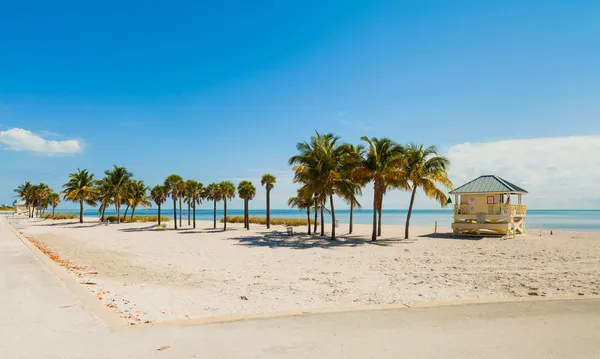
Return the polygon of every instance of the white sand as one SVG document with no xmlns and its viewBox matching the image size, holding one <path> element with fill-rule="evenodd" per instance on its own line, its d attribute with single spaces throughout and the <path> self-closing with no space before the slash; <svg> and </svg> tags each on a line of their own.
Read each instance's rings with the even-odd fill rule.
<svg viewBox="0 0 600 359">
<path fill-rule="evenodd" d="M 177 231 L 151 229 L 149 224 L 126 224 L 105 226 L 94 223 L 79 224 L 72 221 L 33 221 L 31 227 L 23 231 L 26 236 L 45 244 L 63 259 L 88 269 L 71 269 L 72 274 L 81 276 L 81 281 L 99 296 L 104 303 L 132 323 L 237 314 L 388 303 L 538 296 L 597 295 L 600 290 L 600 232 L 555 231 L 551 237 L 547 231 L 542 238 L 533 234 L 505 240 L 491 238 L 478 240 L 454 239 L 445 234 L 433 239 L 430 228 L 416 227 L 411 229 L 412 240 L 403 241 L 404 226 L 384 225 L 384 237 L 374 245 L 367 240 L 372 228 L 368 225 L 355 225 L 355 235 L 334 241 L 301 235 L 290 237 L 282 233 L 285 228 L 276 226 L 270 232 L 263 226 L 251 225 L 252 231 L 245 230 L 239 225 L 231 225 L 227 232 L 212 229 L 212 222 L 200 221 L 197 230 L 186 229 Z M 347 233 L 347 225 L 340 225 L 339 234 Z"/>
</svg>

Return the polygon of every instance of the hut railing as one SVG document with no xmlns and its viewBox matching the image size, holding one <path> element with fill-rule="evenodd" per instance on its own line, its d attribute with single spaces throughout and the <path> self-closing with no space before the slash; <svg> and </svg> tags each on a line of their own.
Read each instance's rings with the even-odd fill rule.
<svg viewBox="0 0 600 359">
<path fill-rule="evenodd" d="M 454 215 L 474 215 L 480 213 L 484 213 L 490 215 L 509 215 L 513 216 L 517 215 L 519 216 L 526 215 L 526 205 L 522 204 L 501 204 L 487 205 L 486 210 L 482 211 L 476 210 L 476 206 L 467 204 L 458 204 L 454 206 Z"/>
</svg>

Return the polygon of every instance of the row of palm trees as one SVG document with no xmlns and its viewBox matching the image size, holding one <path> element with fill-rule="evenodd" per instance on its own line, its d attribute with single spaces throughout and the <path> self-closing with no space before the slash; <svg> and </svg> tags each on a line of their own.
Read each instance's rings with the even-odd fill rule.
<svg viewBox="0 0 600 359">
<path fill-rule="evenodd" d="M 314 233 L 317 229 L 317 212 L 321 214 L 321 236 L 324 236 L 324 211 L 330 212 L 332 222 L 331 238 L 335 240 L 335 219 L 334 196 L 338 196 L 350 205 L 350 225 L 349 232 L 352 233 L 353 209 L 360 206 L 357 199 L 362 193 L 362 188 L 371 182 L 374 190 L 373 201 L 373 227 L 371 239 L 373 241 L 382 234 L 381 223 L 384 196 L 389 190 L 396 189 L 412 192 L 405 227 L 405 239 L 409 238 L 409 225 L 417 189 L 421 187 L 427 197 L 434 198 L 443 206 L 447 206 L 448 198 L 439 185 L 452 189 L 452 184 L 448 177 L 449 159 L 439 155 L 435 146 L 426 147 L 422 145 L 410 144 L 403 146 L 387 138 L 374 138 L 360 137 L 366 146 L 341 143 L 341 138 L 330 133 L 324 134 L 317 132 L 308 142 L 297 143 L 298 154 L 289 158 L 289 164 L 293 166 L 294 182 L 302 184 L 296 196 L 289 199 L 288 205 L 306 210 L 308 221 L 308 232 L 311 232 L 310 215 L 311 208 L 315 210 Z"/>
<path fill-rule="evenodd" d="M 30 218 L 35 216 L 36 214 L 39 216 L 43 214 L 47 208 L 51 206 L 53 215 L 54 215 L 55 209 L 61 201 L 60 195 L 49 188 L 47 184 L 41 183 L 37 185 L 34 185 L 30 182 L 26 182 L 14 190 L 18 197 L 24 201 Z"/>
<path fill-rule="evenodd" d="M 136 180 L 131 172 L 121 166 L 115 166 L 110 170 L 105 171 L 103 179 L 96 180 L 94 175 L 85 169 L 69 174 L 69 181 L 64 184 L 62 193 L 64 200 L 80 204 L 79 221 L 83 223 L 84 203 L 93 206 L 98 206 L 98 211 L 101 221 L 105 221 L 105 210 L 113 205 L 117 214 L 117 222 L 121 223 L 121 208 L 125 205 L 125 218 L 130 208 L 133 219 L 136 208 L 149 208 L 154 201 L 158 208 L 158 224 L 161 225 L 161 208 L 170 196 L 173 201 L 173 207 L 174 229 L 178 229 L 177 207 L 179 209 L 179 227 L 182 227 L 182 208 L 184 202 L 188 207 L 188 226 L 192 221 L 191 215 L 193 212 L 193 228 L 196 228 L 196 206 L 205 200 L 213 202 L 213 223 L 216 230 L 216 221 L 217 203 L 222 201 L 225 214 L 224 225 L 224 231 L 227 226 L 227 201 L 231 201 L 236 196 L 236 188 L 232 182 L 226 181 L 210 184 L 206 186 L 196 180 L 184 180 L 181 176 L 174 174 L 168 176 L 163 183 L 150 188 L 141 180 Z M 44 184 L 33 186 L 29 181 L 15 189 L 18 196 L 26 202 L 29 214 L 33 217 L 33 209 L 43 210 L 52 204 L 53 211 L 60 201 L 60 195 L 53 191 Z M 241 181 L 237 189 L 239 197 L 244 200 L 244 206 L 245 228 L 249 229 L 248 212 L 248 203 L 256 196 L 256 189 L 250 181 Z M 267 226 L 270 227 L 270 193 L 276 182 L 276 178 L 270 174 L 265 174 L 261 180 L 261 184 L 265 186 L 267 194 Z"/>
</svg>

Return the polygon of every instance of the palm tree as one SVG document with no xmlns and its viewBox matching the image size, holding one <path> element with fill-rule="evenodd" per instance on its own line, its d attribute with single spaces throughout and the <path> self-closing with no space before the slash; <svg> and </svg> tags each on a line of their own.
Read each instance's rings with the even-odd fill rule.
<svg viewBox="0 0 600 359">
<path fill-rule="evenodd" d="M 205 192 L 204 198 L 208 200 L 212 200 L 213 202 L 213 223 L 214 227 L 212 228 L 216 229 L 216 222 L 217 202 L 222 199 L 221 193 L 219 189 L 219 184 L 217 183 L 211 183 L 206 187 Z"/>
<path fill-rule="evenodd" d="M 174 222 L 174 229 L 177 229 L 177 200 L 181 196 L 182 184 L 184 184 L 183 178 L 181 176 L 174 174 L 170 174 L 166 179 L 164 184 L 167 189 L 173 200 Z"/>
<path fill-rule="evenodd" d="M 288 200 L 288 206 L 302 210 L 302 209 L 306 210 L 307 218 L 307 225 L 308 235 L 312 234 L 311 233 L 311 222 L 310 211 L 314 203 L 314 198 L 311 196 L 306 196 L 306 194 L 303 194 L 300 189 L 296 197 L 290 197 Z"/>
<path fill-rule="evenodd" d="M 198 183 L 197 181 L 191 180 L 187 180 L 189 181 L 185 181 L 185 188 L 183 198 L 184 196 L 184 201 L 188 206 L 187 214 L 188 226 L 191 224 L 191 208 L 193 204 L 194 199 L 192 199 L 192 195 L 191 195 L 194 189 L 194 188 Z"/>
<path fill-rule="evenodd" d="M 368 144 L 366 159 L 352 170 L 351 175 L 355 180 L 360 181 L 373 182 L 374 193 L 373 204 L 373 229 L 371 241 L 375 241 L 378 234 L 378 228 L 377 213 L 381 219 L 381 210 L 383 197 L 389 186 L 393 187 L 406 188 L 406 173 L 404 169 L 405 160 L 403 156 L 404 150 L 401 146 L 386 138 L 375 138 L 370 139 L 365 136 L 360 138 Z"/>
<path fill-rule="evenodd" d="M 53 192 L 49 195 L 48 199 L 48 203 L 52 206 L 52 215 L 54 218 L 55 213 L 55 209 L 59 204 L 61 202 L 60 195 L 57 193 Z"/>
<path fill-rule="evenodd" d="M 405 239 L 409 238 L 409 225 L 416 192 L 417 188 L 421 187 L 427 197 L 434 198 L 440 203 L 442 207 L 447 206 L 447 197 L 444 191 L 435 186 L 439 184 L 453 190 L 453 185 L 448 176 L 447 172 L 450 162 L 446 157 L 439 155 L 435 146 L 425 147 L 423 145 L 409 144 L 406 148 L 406 166 L 407 178 L 410 184 L 411 196 L 410 203 L 407 215 L 405 230 Z"/>
<path fill-rule="evenodd" d="M 332 226 L 331 239 L 335 239 L 335 219 L 334 194 L 343 198 L 351 195 L 356 184 L 350 178 L 344 177 L 345 169 L 353 157 L 350 147 L 346 144 L 338 144 L 340 138 L 331 134 L 321 134 L 316 131 L 316 135 L 311 137 L 310 143 L 302 142 L 297 144 L 297 148 L 300 154 L 289 159 L 289 164 L 294 166 L 293 170 L 295 174 L 294 182 L 299 182 L 304 184 L 304 188 L 311 193 L 319 193 L 319 198 L 321 202 L 321 212 L 325 204 L 325 200 L 329 197 L 332 222 Z M 324 234 L 323 225 L 322 227 L 322 235 Z"/>
<path fill-rule="evenodd" d="M 121 216 L 120 213 L 121 203 L 127 203 L 127 197 L 129 189 L 129 182 L 134 175 L 124 167 L 115 165 L 112 170 L 105 171 L 106 188 L 107 192 L 105 196 L 109 197 L 114 204 L 117 215 L 117 222 L 120 223 Z M 125 217 L 128 209 L 129 205 L 126 206 Z"/>
<path fill-rule="evenodd" d="M 186 193 L 187 197 L 186 199 L 189 206 L 191 202 L 191 208 L 193 212 L 193 228 L 196 229 L 196 205 L 201 204 L 203 199 L 205 195 L 205 192 L 203 184 L 193 180 L 186 181 Z"/>
<path fill-rule="evenodd" d="M 128 202 L 132 209 L 131 217 L 129 218 L 133 219 L 135 210 L 138 206 L 145 208 L 151 206 L 151 202 L 149 198 L 147 193 L 149 189 L 142 180 L 131 180 L 129 186 L 129 195 Z"/>
<path fill-rule="evenodd" d="M 227 199 L 232 200 L 235 196 L 236 187 L 229 181 L 223 181 L 218 184 L 218 191 L 221 197 L 224 202 L 224 231 L 226 231 L 227 219 Z"/>
<path fill-rule="evenodd" d="M 361 208 L 361 205 L 356 198 L 362 195 L 362 188 L 369 182 L 365 179 L 353 178 L 351 192 L 347 193 L 344 199 L 350 206 L 349 229 L 349 234 L 353 234 L 353 214 L 355 207 Z M 349 147 L 350 156 L 348 161 L 346 162 L 343 176 L 346 178 L 352 178 L 351 174 L 352 170 L 361 164 L 365 160 L 363 158 L 365 151 L 363 145 L 354 145 L 350 144 Z"/>
<path fill-rule="evenodd" d="M 109 182 L 108 178 L 105 176 L 103 179 L 96 181 L 96 189 L 98 197 L 98 200 L 100 204 L 98 211 L 100 218 L 101 222 L 104 222 L 105 218 L 105 211 L 108 206 L 113 203 L 112 190 L 111 184 Z"/>
<path fill-rule="evenodd" d="M 243 180 L 238 185 L 238 196 L 244 200 L 244 227 L 249 230 L 249 214 L 248 207 L 249 201 L 255 197 L 256 193 L 256 189 L 254 185 L 249 181 Z M 267 226 L 268 224 L 268 217 L 267 218 Z M 267 217 L 268 215 L 268 209 L 267 211 Z"/>
<path fill-rule="evenodd" d="M 31 184 L 32 183 L 28 181 L 23 184 L 17 187 L 13 192 L 17 193 L 17 197 L 24 201 L 28 212 L 28 216 L 31 217 L 31 213 L 30 209 L 33 191 L 35 187 Z"/>
<path fill-rule="evenodd" d="M 52 193 L 52 191 L 47 184 L 41 183 L 32 187 L 30 201 L 33 208 L 34 212 L 37 212 L 37 217 L 41 216 L 42 212 L 48 205 L 47 201 L 47 197 Z"/>
<path fill-rule="evenodd" d="M 169 194 L 169 192 L 166 186 L 162 185 L 157 185 L 152 188 L 151 193 L 150 195 L 152 199 L 156 204 L 158 208 L 158 224 L 160 227 L 161 223 L 161 206 L 166 200 Z"/>
<path fill-rule="evenodd" d="M 80 211 L 79 222 L 83 223 L 84 202 L 92 206 L 94 205 L 97 197 L 96 190 L 94 186 L 94 175 L 89 173 L 87 169 L 82 170 L 78 168 L 78 172 L 69 174 L 69 181 L 63 185 L 64 200 L 66 200 L 80 204 Z"/>
<path fill-rule="evenodd" d="M 272 175 L 267 173 L 267 174 L 263 175 L 261 179 L 261 185 L 265 186 L 266 190 L 266 221 L 267 229 L 270 229 L 270 193 L 272 189 L 273 189 L 276 182 L 276 177 Z"/>
</svg>

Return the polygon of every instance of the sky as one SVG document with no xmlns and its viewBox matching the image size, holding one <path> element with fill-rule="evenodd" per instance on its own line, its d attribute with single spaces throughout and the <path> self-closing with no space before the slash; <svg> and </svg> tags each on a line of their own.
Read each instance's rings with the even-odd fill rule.
<svg viewBox="0 0 600 359">
<path fill-rule="evenodd" d="M 530 191 L 524 201 L 532 208 L 600 208 L 600 46 L 600 1 L 399 1 L 186 1 L 105 1 L 101 3 L 74 1 L 5 2 L 0 19 L 0 204 L 13 202 L 13 189 L 24 181 L 45 182 L 58 191 L 69 173 L 85 167 L 98 176 L 114 165 L 123 165 L 149 185 L 161 183 L 171 172 L 203 182 L 252 180 L 259 190 L 250 208 L 264 208 L 265 196 L 258 179 L 267 171 L 277 177 L 271 208 L 285 208 L 296 188 L 287 162 L 299 141 L 306 141 L 315 131 L 335 133 L 348 143 L 359 143 L 361 136 L 388 137 L 400 143 L 434 145 L 452 161 L 450 176 L 456 186 L 483 174 L 496 174 Z M 405 192 L 393 191 L 384 200 L 385 208 L 406 209 L 410 197 Z M 416 208 L 439 208 L 439 204 L 419 193 Z M 363 207 L 371 208 L 372 189 L 364 188 Z M 232 208 L 242 208 L 242 200 L 234 200 Z M 339 199 L 336 208 L 348 207 Z M 58 208 L 76 208 L 67 203 Z"/>
</svg>

